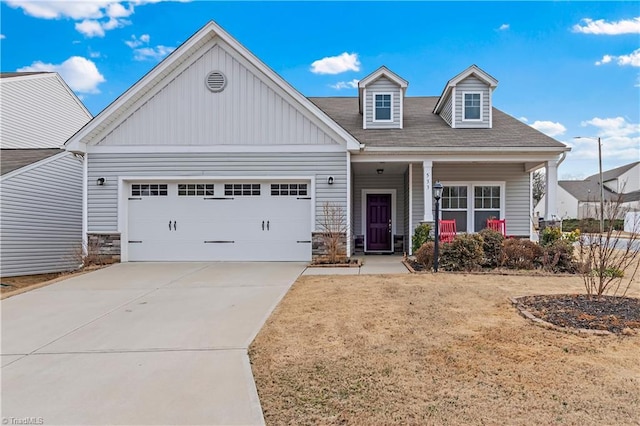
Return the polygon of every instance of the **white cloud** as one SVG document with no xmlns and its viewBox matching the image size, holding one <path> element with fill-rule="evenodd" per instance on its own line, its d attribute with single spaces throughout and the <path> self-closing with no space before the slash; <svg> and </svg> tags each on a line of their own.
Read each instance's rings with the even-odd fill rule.
<svg viewBox="0 0 640 426">
<path fill-rule="evenodd" d="M 143 34 L 143 35 L 139 37 L 139 38 L 134 35 L 131 36 L 131 40 L 128 40 L 124 42 L 126 45 L 133 49 L 138 47 L 144 44 L 148 44 L 150 40 L 150 36 L 147 34 Z"/>
<path fill-rule="evenodd" d="M 528 122 L 528 118 L 523 116 L 519 118 L 519 120 L 526 123 Z"/>
<path fill-rule="evenodd" d="M 28 15 L 36 18 L 47 19 L 70 19 L 75 21 L 75 29 L 87 37 L 104 37 L 106 31 L 132 24 L 126 18 L 134 14 L 134 7 L 150 3 L 157 3 L 166 0 L 133 0 L 127 1 L 113 0 L 70 1 L 62 0 L 5 0 L 11 8 L 20 8 Z"/>
<path fill-rule="evenodd" d="M 7 38 L 6 37 L 4 34 L 0 34 L 0 40 L 3 39 Z"/>
<path fill-rule="evenodd" d="M 99 93 L 97 86 L 106 81 L 104 77 L 97 68 L 94 62 L 83 57 L 74 56 L 59 64 L 44 63 L 37 61 L 28 66 L 17 69 L 18 72 L 26 72 L 47 71 L 59 73 L 69 86 L 73 90 L 80 93 Z"/>
<path fill-rule="evenodd" d="M 75 24 L 75 29 L 79 32 L 87 37 L 104 37 L 105 32 L 100 22 L 93 20 L 85 20 Z"/>
<path fill-rule="evenodd" d="M 640 48 L 627 55 L 614 56 L 612 55 L 604 55 L 600 61 L 595 62 L 595 65 L 599 65 L 598 66 L 609 63 L 615 60 L 617 64 L 621 66 L 625 66 L 629 65 L 633 67 L 640 67 Z"/>
<path fill-rule="evenodd" d="M 134 49 L 134 60 L 138 61 L 151 60 L 159 60 L 163 58 L 175 50 L 175 47 L 171 47 L 159 45 L 154 48 L 150 47 L 140 48 Z"/>
<path fill-rule="evenodd" d="M 347 82 L 343 81 L 338 81 L 335 85 L 331 85 L 329 86 L 337 90 L 345 89 L 350 88 L 357 88 L 359 80 L 355 79 L 352 80 Z"/>
<path fill-rule="evenodd" d="M 311 65 L 311 72 L 318 74 L 337 74 L 349 71 L 360 71 L 360 64 L 357 53 L 350 53 L 345 52 L 340 55 L 331 57 L 327 57 L 314 61 Z"/>
<path fill-rule="evenodd" d="M 572 156 L 579 158 L 583 158 L 594 159 L 598 158 L 598 152 L 597 137 L 601 138 L 603 158 L 612 159 L 622 159 L 632 161 L 637 161 L 640 157 L 640 124 L 636 123 L 630 123 L 624 117 L 604 118 L 594 117 L 596 118 L 582 122 L 581 126 L 593 129 L 585 134 L 590 137 L 575 139 L 569 143 L 573 147 Z"/>
<path fill-rule="evenodd" d="M 90 51 L 89 54 L 90 57 L 93 58 L 99 58 L 101 57 L 101 53 L 99 52 Z"/>
<path fill-rule="evenodd" d="M 640 34 L 640 17 L 635 17 L 635 18 L 624 20 L 608 22 L 602 19 L 596 20 L 595 21 L 589 18 L 582 19 L 581 22 L 584 25 L 577 24 L 573 26 L 573 32 L 581 33 L 585 34 L 606 35 L 635 34 Z"/>
<path fill-rule="evenodd" d="M 549 121 L 536 121 L 530 125 L 530 126 L 546 134 L 551 137 L 559 136 L 566 132 L 566 128 L 561 123 Z"/>
<path fill-rule="evenodd" d="M 509 29 L 510 27 L 510 25 L 508 24 L 502 24 L 499 28 L 500 31 L 504 31 Z"/>
</svg>

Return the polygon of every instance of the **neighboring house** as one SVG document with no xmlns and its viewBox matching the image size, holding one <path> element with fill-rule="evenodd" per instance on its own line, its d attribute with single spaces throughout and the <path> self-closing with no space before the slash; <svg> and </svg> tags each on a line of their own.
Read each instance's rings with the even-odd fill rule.
<svg viewBox="0 0 640 426">
<path fill-rule="evenodd" d="M 558 181 L 556 205 L 558 218 L 565 219 L 580 219 L 597 217 L 600 210 L 600 177 L 599 173 L 578 181 L 572 180 Z M 604 203 L 621 202 L 617 217 L 622 219 L 627 211 L 640 211 L 640 162 L 635 162 L 603 172 L 602 179 L 604 183 L 603 191 Z M 547 199 L 545 194 L 533 210 L 541 216 L 545 216 L 546 212 L 545 204 Z M 605 216 L 609 211 L 605 206 Z"/>
<path fill-rule="evenodd" d="M 529 238 L 532 234 L 531 172 L 545 166 L 551 187 L 556 186 L 558 161 L 569 148 L 491 106 L 496 80 L 474 65 L 449 81 L 440 97 L 406 97 L 408 82 L 383 66 L 359 82 L 358 98 L 306 98 L 212 21 L 208 23 L 69 140 L 66 149 L 87 155 L 87 235 L 90 245 L 97 245 L 127 261 L 176 260 L 271 260 L 307 261 L 321 253 L 321 234 L 325 203 L 340 207 L 348 223 L 348 254 L 360 249 L 370 253 L 409 252 L 412 232 L 422 222 L 433 222 L 432 183 L 440 180 L 445 186 L 441 216 L 456 219 L 461 233 L 482 230 L 488 217 L 506 218 L 508 234 Z"/>
<path fill-rule="evenodd" d="M 83 167 L 82 158 L 64 150 L 64 142 L 93 117 L 57 73 L 0 73 L 0 277 L 58 272 L 78 268 L 82 246 L 82 187 Z"/>
</svg>

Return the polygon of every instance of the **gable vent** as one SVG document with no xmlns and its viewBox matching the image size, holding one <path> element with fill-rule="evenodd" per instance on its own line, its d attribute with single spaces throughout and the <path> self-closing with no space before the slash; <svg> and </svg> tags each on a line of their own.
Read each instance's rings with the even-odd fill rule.
<svg viewBox="0 0 640 426">
<path fill-rule="evenodd" d="M 213 92 L 220 92 L 225 88 L 226 84 L 226 77 L 219 71 L 212 71 L 207 75 L 206 80 L 206 85 L 209 90 Z"/>
</svg>

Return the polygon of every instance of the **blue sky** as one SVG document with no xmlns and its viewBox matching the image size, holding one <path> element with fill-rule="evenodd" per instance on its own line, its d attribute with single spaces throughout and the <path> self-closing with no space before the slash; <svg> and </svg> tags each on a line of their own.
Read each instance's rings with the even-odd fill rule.
<svg viewBox="0 0 640 426">
<path fill-rule="evenodd" d="M 57 70 L 94 115 L 98 113 L 207 22 L 212 19 L 306 96 L 356 96 L 353 84 L 383 64 L 409 81 L 408 96 L 440 95 L 447 80 L 474 63 L 500 81 L 494 95 L 494 106 L 573 147 L 559 170 L 559 178 L 581 178 L 598 172 L 597 142 L 573 136 L 602 137 L 604 170 L 640 160 L 640 7 L 637 2 L 417 2 L 397 3 L 375 2 L 188 2 L 91 0 L 87 2 L 3 0 L 1 6 L 1 71 Z"/>
</svg>

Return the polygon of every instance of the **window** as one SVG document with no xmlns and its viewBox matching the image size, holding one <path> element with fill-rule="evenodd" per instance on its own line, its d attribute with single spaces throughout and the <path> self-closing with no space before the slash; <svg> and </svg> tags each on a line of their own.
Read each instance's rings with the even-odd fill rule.
<svg viewBox="0 0 640 426">
<path fill-rule="evenodd" d="M 167 196 L 167 184 L 131 184 L 131 196 L 135 197 L 148 196 Z"/>
<path fill-rule="evenodd" d="M 214 196 L 214 184 L 178 184 L 178 196 Z"/>
<path fill-rule="evenodd" d="M 308 196 L 307 184 L 298 183 L 300 184 L 271 184 L 271 196 Z"/>
<path fill-rule="evenodd" d="M 441 201 L 442 219 L 449 220 L 456 220 L 456 230 L 459 232 L 467 232 L 467 219 L 468 197 L 468 187 L 466 186 L 445 186 L 443 189 Z"/>
<path fill-rule="evenodd" d="M 445 182 L 440 202 L 441 208 L 440 218 L 447 220 L 455 219 L 457 232 L 477 232 L 485 228 L 487 219 L 491 217 L 504 218 L 505 190 L 504 182 L 456 182 Z"/>
<path fill-rule="evenodd" d="M 392 121 L 391 113 L 392 109 L 392 94 L 375 94 L 374 121 Z"/>
<path fill-rule="evenodd" d="M 501 186 L 474 186 L 474 228 L 476 232 L 485 228 L 487 219 L 492 218 L 500 218 L 501 214 Z"/>
<path fill-rule="evenodd" d="M 261 192 L 260 188 L 260 184 L 252 183 L 247 184 L 225 184 L 225 196 L 260 196 Z"/>
<path fill-rule="evenodd" d="M 464 93 L 464 120 L 481 120 L 481 93 Z"/>
</svg>

